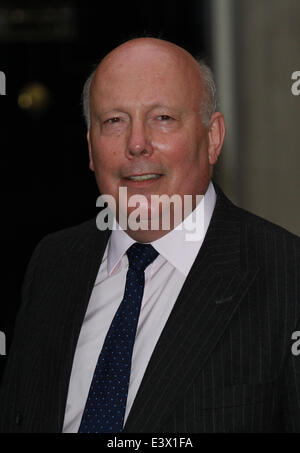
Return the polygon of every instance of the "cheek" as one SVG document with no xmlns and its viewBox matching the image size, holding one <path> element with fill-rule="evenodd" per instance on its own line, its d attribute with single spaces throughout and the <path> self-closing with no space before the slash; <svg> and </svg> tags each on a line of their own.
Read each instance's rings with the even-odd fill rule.
<svg viewBox="0 0 300 453">
<path fill-rule="evenodd" d="M 91 149 L 92 157 L 96 171 L 99 173 L 104 174 L 111 173 L 114 169 L 119 164 L 120 160 L 120 153 L 121 145 L 119 140 L 113 139 L 100 139 L 91 140 Z"/>
<path fill-rule="evenodd" d="M 95 176 L 100 193 L 105 194 L 111 194 L 116 196 L 117 185 L 116 182 L 117 173 L 120 165 L 120 153 L 118 150 L 118 145 L 112 140 L 97 138 L 93 137 L 91 140 L 91 152 L 95 175 Z"/>
<path fill-rule="evenodd" d="M 192 133 L 187 133 L 174 136 L 166 142 L 162 144 L 160 154 L 163 158 L 165 167 L 168 169 L 169 173 L 166 183 L 168 187 L 167 191 L 174 193 L 202 193 L 205 189 L 208 176 L 208 159 L 207 144 L 205 138 L 197 137 Z"/>
<path fill-rule="evenodd" d="M 164 140 L 154 142 L 154 147 L 159 153 L 166 166 L 172 169 L 181 171 L 181 169 L 186 168 L 194 164 L 198 157 L 198 148 L 197 144 L 195 140 L 191 140 L 188 136 L 180 134 L 174 134 L 174 135 Z"/>
</svg>

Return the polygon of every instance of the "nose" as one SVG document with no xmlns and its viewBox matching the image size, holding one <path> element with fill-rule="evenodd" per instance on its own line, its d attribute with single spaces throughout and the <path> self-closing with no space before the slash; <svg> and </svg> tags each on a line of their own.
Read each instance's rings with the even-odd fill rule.
<svg viewBox="0 0 300 453">
<path fill-rule="evenodd" d="M 150 139 L 149 132 L 143 121 L 139 120 L 140 121 L 132 121 L 131 127 L 129 133 L 126 152 L 128 158 L 131 158 L 141 156 L 146 156 L 146 155 L 150 156 L 153 152 Z"/>
</svg>

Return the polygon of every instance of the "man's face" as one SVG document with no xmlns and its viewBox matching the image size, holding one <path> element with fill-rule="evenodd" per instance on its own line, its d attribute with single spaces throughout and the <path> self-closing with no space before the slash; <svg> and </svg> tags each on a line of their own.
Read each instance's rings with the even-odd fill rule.
<svg viewBox="0 0 300 453">
<path fill-rule="evenodd" d="M 150 195 L 193 195 L 205 193 L 211 176 L 213 160 L 210 156 L 210 130 L 203 125 L 201 115 L 201 107 L 202 85 L 197 64 L 187 56 L 148 44 L 143 46 L 140 42 L 136 47 L 125 48 L 114 53 L 101 64 L 94 78 L 91 90 L 91 125 L 88 135 L 90 158 L 90 166 L 95 172 L 100 193 L 113 195 L 118 204 L 119 187 L 127 187 L 127 197 L 138 194 L 144 195 L 150 202 Z M 148 179 L 141 180 L 146 174 Z"/>
</svg>

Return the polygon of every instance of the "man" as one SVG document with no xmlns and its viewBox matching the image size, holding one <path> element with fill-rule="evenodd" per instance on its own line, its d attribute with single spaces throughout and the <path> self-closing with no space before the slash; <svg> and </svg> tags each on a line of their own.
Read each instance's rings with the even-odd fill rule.
<svg viewBox="0 0 300 453">
<path fill-rule="evenodd" d="M 1 392 L 1 432 L 257 432 L 300 432 L 300 359 L 293 344 L 300 327 L 299 281 L 297 277 L 298 239 L 287 231 L 234 206 L 211 180 L 214 166 L 221 151 L 225 132 L 223 115 L 215 111 L 214 88 L 208 69 L 184 50 L 168 42 L 150 38 L 140 38 L 123 43 L 104 58 L 85 86 L 85 108 L 88 124 L 87 136 L 91 168 L 95 173 L 100 192 L 116 200 L 114 230 L 99 231 L 94 220 L 48 236 L 37 246 L 28 268 L 23 288 L 23 300 Z M 163 206 L 155 207 L 152 195 L 179 195 L 179 201 L 190 195 L 190 210 L 179 204 L 182 222 L 175 219 L 175 208 L 171 210 L 170 229 L 163 229 Z M 194 214 L 202 232 L 188 241 L 186 221 Z M 140 201 L 139 216 L 125 228 L 120 228 L 121 220 L 134 218 L 134 205 L 128 201 L 136 196 Z M 152 228 L 149 218 L 161 221 L 158 228 Z M 131 266 L 134 259 L 143 264 L 142 270 Z M 121 200 L 120 191 L 126 189 L 127 200 Z"/>
</svg>

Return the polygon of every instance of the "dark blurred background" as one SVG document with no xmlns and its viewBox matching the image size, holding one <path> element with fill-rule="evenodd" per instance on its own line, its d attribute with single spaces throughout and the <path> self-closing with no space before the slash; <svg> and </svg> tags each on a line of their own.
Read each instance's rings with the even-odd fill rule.
<svg viewBox="0 0 300 453">
<path fill-rule="evenodd" d="M 102 56 L 126 39 L 146 34 L 169 40 L 206 59 L 214 67 L 220 94 L 220 107 L 224 112 L 228 127 L 228 133 L 221 161 L 216 171 L 216 178 L 226 192 L 236 203 L 276 222 L 296 233 L 300 232 L 298 208 L 299 202 L 299 162 L 298 151 L 300 98 L 291 96 L 291 73 L 300 69 L 299 47 L 300 13 L 298 0 L 178 0 L 107 2 L 97 2 L 61 1 L 46 1 L 40 2 L 11 0 L 0 4 L 0 70 L 6 74 L 6 95 L 0 96 L 1 125 L 0 143 L 2 176 L 1 180 L 2 208 L 2 293 L 0 311 L 0 331 L 5 332 L 8 352 L 15 318 L 20 301 L 19 295 L 25 269 L 35 246 L 45 234 L 79 223 L 96 215 L 97 211 L 95 204 L 98 193 L 93 173 L 89 170 L 85 126 L 82 115 L 81 92 L 85 79 Z M 0 376 L 7 357 L 0 356 Z"/>
</svg>

